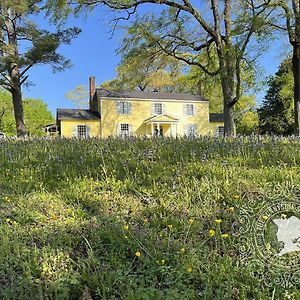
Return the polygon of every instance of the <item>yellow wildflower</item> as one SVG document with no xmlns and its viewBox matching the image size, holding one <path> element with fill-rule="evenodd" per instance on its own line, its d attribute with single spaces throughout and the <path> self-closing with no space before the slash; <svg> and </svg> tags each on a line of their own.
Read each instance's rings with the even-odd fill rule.
<svg viewBox="0 0 300 300">
<path fill-rule="evenodd" d="M 217 219 L 216 218 L 215 223 L 219 224 L 223 221 L 221 219 Z"/>
<path fill-rule="evenodd" d="M 237 200 L 241 198 L 240 197 L 239 195 L 235 195 L 234 198 L 235 199 Z"/>
<path fill-rule="evenodd" d="M 187 270 L 187 272 L 191 273 L 193 271 L 192 267 L 188 267 Z"/>
<path fill-rule="evenodd" d="M 186 250 L 184 249 L 186 248 L 182 248 L 178 251 L 182 254 L 184 254 Z"/>
<path fill-rule="evenodd" d="M 144 220 L 144 224 L 147 224 L 148 223 L 148 219 L 146 217 Z"/>
<path fill-rule="evenodd" d="M 166 226 L 171 230 L 173 227 L 173 226 L 174 225 L 170 224 Z"/>
<path fill-rule="evenodd" d="M 231 212 L 234 212 L 235 208 L 234 207 L 230 207 L 227 209 Z"/>
<path fill-rule="evenodd" d="M 126 235 L 124 235 L 124 239 L 128 239 L 128 236 Z"/>
<path fill-rule="evenodd" d="M 221 237 L 224 238 L 224 239 L 229 237 L 229 234 L 225 234 L 227 233 L 223 234 L 222 233 Z"/>
<path fill-rule="evenodd" d="M 211 237 L 215 236 L 215 230 L 211 229 L 209 231 L 209 236 Z"/>
<path fill-rule="evenodd" d="M 140 257 L 141 256 L 141 252 L 140 251 L 136 251 L 135 254 L 136 257 Z"/>
<path fill-rule="evenodd" d="M 161 264 L 164 265 L 165 264 L 165 260 L 163 260 L 165 259 L 161 260 Z"/>
<path fill-rule="evenodd" d="M 266 221 L 270 218 L 267 216 L 263 215 L 261 218 L 265 221 Z"/>
<path fill-rule="evenodd" d="M 129 226 L 128 225 L 124 225 L 123 228 L 123 229 L 127 231 L 128 229 L 129 231 Z"/>
<path fill-rule="evenodd" d="M 194 223 L 194 219 L 190 218 L 189 220 L 189 224 L 192 225 Z"/>
</svg>

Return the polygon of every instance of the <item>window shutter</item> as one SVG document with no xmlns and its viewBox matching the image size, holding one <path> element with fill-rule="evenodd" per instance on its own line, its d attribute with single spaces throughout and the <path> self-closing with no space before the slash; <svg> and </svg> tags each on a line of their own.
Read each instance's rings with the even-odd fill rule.
<svg viewBox="0 0 300 300">
<path fill-rule="evenodd" d="M 197 111 L 197 107 L 194 103 L 193 105 L 194 115 L 196 115 Z"/>
<path fill-rule="evenodd" d="M 73 127 L 72 134 L 73 137 L 77 137 L 77 125 Z"/>
<path fill-rule="evenodd" d="M 165 114 L 165 103 L 162 103 L 162 114 Z"/>
<path fill-rule="evenodd" d="M 151 115 L 155 115 L 155 105 L 153 102 L 151 105 Z"/>
<path fill-rule="evenodd" d="M 131 114 L 132 112 L 132 103 L 128 102 L 128 114 Z"/>
<path fill-rule="evenodd" d="M 117 101 L 116 106 L 117 113 L 120 114 L 121 112 L 121 102 L 119 101 Z"/>
<path fill-rule="evenodd" d="M 86 137 L 89 138 L 91 137 L 91 130 L 90 126 L 86 126 Z"/>
<path fill-rule="evenodd" d="M 186 115 L 187 115 L 187 105 L 185 104 L 183 104 L 183 114 Z"/>
<path fill-rule="evenodd" d="M 129 125 L 129 136 L 132 136 L 133 134 L 133 127 L 130 123 Z"/>
<path fill-rule="evenodd" d="M 116 132 L 118 137 L 121 135 L 121 124 L 117 124 L 117 126 L 116 131 L 118 132 Z"/>
</svg>

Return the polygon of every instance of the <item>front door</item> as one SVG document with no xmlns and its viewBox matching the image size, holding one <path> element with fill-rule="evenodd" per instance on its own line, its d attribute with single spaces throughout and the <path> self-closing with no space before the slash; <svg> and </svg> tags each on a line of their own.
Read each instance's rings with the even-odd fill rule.
<svg viewBox="0 0 300 300">
<path fill-rule="evenodd" d="M 157 126 L 156 124 L 155 129 L 155 136 L 159 137 L 157 136 L 163 137 L 163 133 L 164 135 L 163 130 L 163 126 Z"/>
</svg>

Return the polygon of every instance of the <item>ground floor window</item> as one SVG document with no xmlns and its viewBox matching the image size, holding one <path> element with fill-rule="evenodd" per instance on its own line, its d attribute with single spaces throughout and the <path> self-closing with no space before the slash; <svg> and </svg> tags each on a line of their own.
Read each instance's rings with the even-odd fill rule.
<svg viewBox="0 0 300 300">
<path fill-rule="evenodd" d="M 222 137 L 220 136 L 224 136 L 224 126 L 218 126 L 217 128 L 216 135 Z"/>
<path fill-rule="evenodd" d="M 124 137 L 126 137 L 130 136 L 130 126 L 131 128 L 130 124 L 125 123 L 121 123 L 123 124 L 120 124 L 119 132 L 119 136 Z"/>
<path fill-rule="evenodd" d="M 87 126 L 85 125 L 77 125 L 77 137 L 80 138 L 85 138 L 89 137 L 87 135 Z"/>
<path fill-rule="evenodd" d="M 197 135 L 197 126 L 193 124 L 191 125 L 187 125 L 187 136 L 193 137 Z"/>
</svg>

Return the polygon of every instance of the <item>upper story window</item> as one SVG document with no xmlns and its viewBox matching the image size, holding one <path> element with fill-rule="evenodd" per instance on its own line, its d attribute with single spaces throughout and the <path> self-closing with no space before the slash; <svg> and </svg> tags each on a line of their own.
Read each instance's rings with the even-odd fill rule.
<svg viewBox="0 0 300 300">
<path fill-rule="evenodd" d="M 118 101 L 117 104 L 117 113 L 120 114 L 126 115 L 131 114 L 132 106 L 130 102 L 122 101 Z"/>
<path fill-rule="evenodd" d="M 192 104 L 186 104 L 186 115 L 191 116 L 195 115 L 195 106 Z"/>
<path fill-rule="evenodd" d="M 119 136 L 122 137 L 126 137 L 130 136 L 131 132 L 131 128 L 130 124 L 124 123 L 120 124 L 119 125 Z"/>
<path fill-rule="evenodd" d="M 154 103 L 152 108 L 154 116 L 155 115 L 160 115 L 164 113 L 164 107 L 163 103 Z"/>
</svg>

